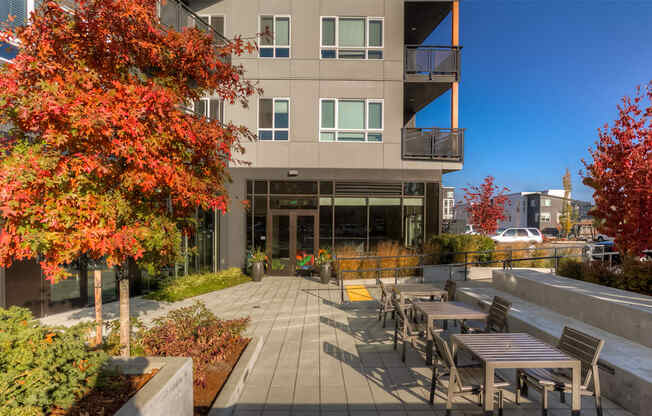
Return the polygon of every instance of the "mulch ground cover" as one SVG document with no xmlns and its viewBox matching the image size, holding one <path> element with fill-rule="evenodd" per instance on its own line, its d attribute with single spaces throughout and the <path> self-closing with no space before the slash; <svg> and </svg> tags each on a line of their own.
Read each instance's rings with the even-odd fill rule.
<svg viewBox="0 0 652 416">
<path fill-rule="evenodd" d="M 156 369 L 148 373 L 140 375 L 128 375 L 117 372 L 104 375 L 101 383 L 87 394 L 70 409 L 66 410 L 62 409 L 55 409 L 49 415 L 54 416 L 109 416 L 113 415 L 134 395 L 160 370 Z"/>
<path fill-rule="evenodd" d="M 242 353 L 251 339 L 243 338 L 239 344 L 232 349 L 232 352 L 226 360 L 215 365 L 207 374 L 205 388 L 195 385 L 194 388 L 194 416 L 204 416 L 208 414 L 212 404 L 226 382 L 230 374 L 237 363 Z"/>
</svg>

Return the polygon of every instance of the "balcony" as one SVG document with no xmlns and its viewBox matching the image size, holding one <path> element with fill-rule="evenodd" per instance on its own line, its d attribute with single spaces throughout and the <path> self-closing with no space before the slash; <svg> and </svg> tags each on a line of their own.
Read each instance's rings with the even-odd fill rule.
<svg viewBox="0 0 652 416">
<path fill-rule="evenodd" d="M 442 82 L 447 83 L 459 81 L 460 75 L 460 55 L 461 47 L 445 46 L 428 46 L 420 45 L 418 46 L 406 45 L 405 50 L 405 65 L 404 80 L 407 82 Z"/>
<path fill-rule="evenodd" d="M 436 128 L 403 128 L 401 147 L 403 160 L 425 161 L 432 161 L 463 162 L 464 150 L 464 129 Z"/>
<path fill-rule="evenodd" d="M 178 0 L 168 0 L 163 3 L 159 2 L 159 15 L 162 25 L 174 30 L 181 32 L 185 28 L 197 28 L 212 35 L 215 44 L 218 46 L 228 43 L 228 39 L 226 38 L 214 28 L 188 8 L 185 4 Z"/>
</svg>

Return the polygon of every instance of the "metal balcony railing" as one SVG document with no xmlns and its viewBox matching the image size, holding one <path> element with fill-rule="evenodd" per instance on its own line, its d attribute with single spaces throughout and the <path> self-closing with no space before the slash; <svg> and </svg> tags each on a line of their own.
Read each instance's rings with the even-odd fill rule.
<svg viewBox="0 0 652 416">
<path fill-rule="evenodd" d="M 162 26 L 163 25 L 180 32 L 186 27 L 197 28 L 211 34 L 216 45 L 220 46 L 228 43 L 228 39 L 192 11 L 184 4 L 178 0 L 167 0 L 163 2 L 159 2 L 158 12 Z"/>
<path fill-rule="evenodd" d="M 401 144 L 403 160 L 443 161 L 462 162 L 464 155 L 464 129 L 436 128 L 402 128 L 402 140 Z"/>
<path fill-rule="evenodd" d="M 453 76 L 459 81 L 460 69 L 460 65 L 461 47 L 447 46 L 425 46 L 405 45 L 405 71 L 406 77 L 409 75 L 422 75 L 427 76 L 430 81 L 437 75 Z"/>
</svg>

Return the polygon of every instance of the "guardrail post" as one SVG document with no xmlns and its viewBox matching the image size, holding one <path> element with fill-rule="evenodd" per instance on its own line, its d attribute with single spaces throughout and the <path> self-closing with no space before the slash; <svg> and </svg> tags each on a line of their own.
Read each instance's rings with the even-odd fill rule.
<svg viewBox="0 0 652 416">
<path fill-rule="evenodd" d="M 341 304 L 345 303 L 344 302 L 344 297 L 343 280 L 342 271 L 340 270 L 338 270 L 338 279 L 340 283 L 341 300 Z"/>
<path fill-rule="evenodd" d="M 468 253 L 465 252 L 464 270 L 464 280 L 466 281 L 468 278 Z"/>
<path fill-rule="evenodd" d="M 555 274 L 557 274 L 558 267 L 558 263 L 559 259 L 558 258 L 557 247 L 555 247 L 554 250 L 554 261 L 555 259 L 554 268 Z"/>
</svg>

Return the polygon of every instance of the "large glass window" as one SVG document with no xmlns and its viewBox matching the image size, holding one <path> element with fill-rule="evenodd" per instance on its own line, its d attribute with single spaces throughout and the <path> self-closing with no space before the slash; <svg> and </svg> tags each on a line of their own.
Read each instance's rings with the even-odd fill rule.
<svg viewBox="0 0 652 416">
<path fill-rule="evenodd" d="M 346 142 L 382 142 L 383 120 L 383 100 L 374 99 L 362 100 L 323 98 L 320 102 L 320 141 L 327 142 L 339 141 Z"/>
<path fill-rule="evenodd" d="M 423 216 L 424 210 L 423 203 L 423 199 L 419 198 L 404 198 L 404 214 L 403 218 L 404 224 L 404 245 L 408 247 L 418 247 L 422 245 L 423 241 Z"/>
<path fill-rule="evenodd" d="M 290 42 L 291 37 L 290 16 L 269 16 L 260 16 L 260 33 L 259 56 L 265 58 L 289 58 L 291 45 Z"/>
<path fill-rule="evenodd" d="M 261 98 L 259 101 L 259 123 L 258 134 L 259 140 L 272 141 L 270 140 L 283 141 L 289 140 L 289 125 L 290 109 L 289 98 Z"/>
<path fill-rule="evenodd" d="M 367 229 L 367 213 L 366 198 L 335 198 L 335 242 L 336 246 L 351 245 L 360 251 L 366 251 Z"/>
<path fill-rule="evenodd" d="M 333 198 L 329 197 L 320 197 L 319 220 L 319 240 L 320 238 L 319 247 L 322 249 L 331 248 L 333 245 L 333 206 L 332 208 Z"/>
<path fill-rule="evenodd" d="M 384 23 L 383 18 L 369 17 L 321 17 L 321 59 L 383 59 L 383 46 L 384 40 L 383 27 Z"/>
<path fill-rule="evenodd" d="M 212 33 L 214 40 L 217 44 L 221 44 L 225 41 L 219 36 L 220 35 L 225 36 L 225 17 L 222 15 L 205 15 L 203 16 L 199 16 L 199 19 L 207 25 L 211 26 L 219 35 L 211 31 L 208 27 L 204 26 L 205 27 L 199 26 L 199 29 Z"/>
<path fill-rule="evenodd" d="M 369 243 L 371 251 L 382 241 L 401 241 L 401 224 L 402 220 L 401 215 L 401 198 L 369 198 Z"/>
</svg>

